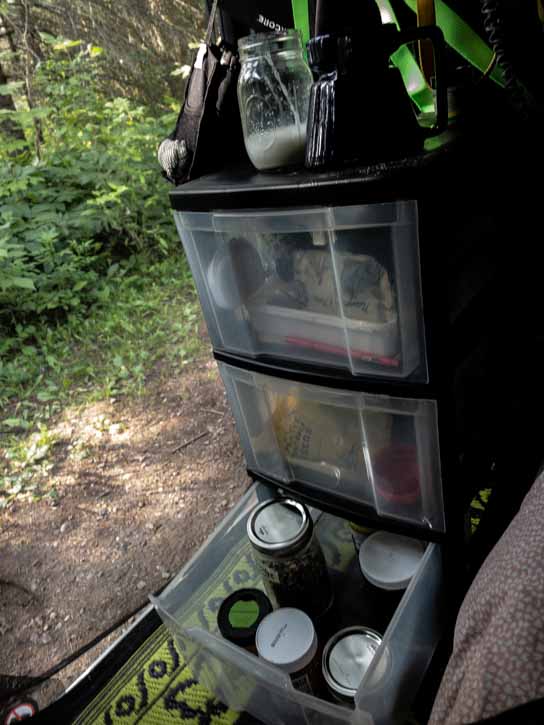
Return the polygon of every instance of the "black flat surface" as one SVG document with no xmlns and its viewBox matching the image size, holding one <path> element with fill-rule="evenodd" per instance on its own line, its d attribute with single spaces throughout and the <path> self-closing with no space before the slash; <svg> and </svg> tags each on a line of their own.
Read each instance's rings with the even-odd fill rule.
<svg viewBox="0 0 544 725">
<path fill-rule="evenodd" d="M 372 164 L 319 173 L 302 169 L 286 173 L 258 173 L 247 160 L 240 162 L 239 166 L 205 176 L 182 185 L 169 193 L 173 209 L 183 211 L 202 211 L 253 208 L 271 208 L 300 206 L 357 203 L 414 197 L 414 187 L 419 174 L 425 180 L 429 168 L 438 168 L 451 159 L 459 157 L 462 144 L 451 131 L 427 140 L 424 149 L 413 155 Z"/>
</svg>

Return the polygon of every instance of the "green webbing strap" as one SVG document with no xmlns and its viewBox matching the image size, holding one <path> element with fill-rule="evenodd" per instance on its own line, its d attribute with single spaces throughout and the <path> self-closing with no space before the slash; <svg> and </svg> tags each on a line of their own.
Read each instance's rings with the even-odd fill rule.
<svg viewBox="0 0 544 725">
<path fill-rule="evenodd" d="M 301 32 L 303 45 L 305 47 L 310 38 L 310 26 L 309 19 L 308 0 L 292 0 L 292 8 L 294 23 L 294 27 Z"/>
<path fill-rule="evenodd" d="M 446 42 L 464 58 L 484 74 L 489 67 L 493 58 L 493 51 L 467 23 L 442 0 L 435 0 L 436 12 L 436 24 L 443 32 Z M 502 69 L 496 64 L 488 76 L 503 87 L 505 84 Z M 417 10 L 417 0 L 403 0 L 415 13 Z"/>
<path fill-rule="evenodd" d="M 399 70 L 403 79 L 404 84 L 411 98 L 421 112 L 426 113 L 434 113 L 435 107 L 433 93 L 426 81 L 420 68 L 415 58 L 407 46 L 403 45 L 391 55 L 391 60 Z M 377 0 L 378 5 L 383 23 L 394 23 L 399 29 L 399 25 L 392 7 L 389 0 Z"/>
</svg>

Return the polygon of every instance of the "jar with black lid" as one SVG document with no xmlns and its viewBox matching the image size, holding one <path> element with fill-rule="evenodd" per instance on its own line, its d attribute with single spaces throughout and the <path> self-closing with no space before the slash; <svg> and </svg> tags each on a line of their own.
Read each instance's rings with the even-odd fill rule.
<svg viewBox="0 0 544 725">
<path fill-rule="evenodd" d="M 284 498 L 270 500 L 258 505 L 249 516 L 247 527 L 248 536 L 255 552 L 257 564 L 262 573 L 264 585 L 271 600 L 277 607 L 292 607 L 302 610 L 312 617 L 320 617 L 330 608 L 333 598 L 333 593 L 323 552 L 315 533 L 312 518 L 305 505 L 290 499 Z"/>
</svg>

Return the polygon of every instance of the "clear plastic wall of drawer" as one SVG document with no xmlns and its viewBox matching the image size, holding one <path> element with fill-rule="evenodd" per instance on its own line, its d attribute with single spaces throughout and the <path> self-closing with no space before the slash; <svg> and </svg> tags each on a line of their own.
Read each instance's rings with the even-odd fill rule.
<svg viewBox="0 0 544 725">
<path fill-rule="evenodd" d="M 248 467 L 263 476 L 294 485 L 299 484 L 336 496 L 347 504 L 352 501 L 373 507 L 378 514 L 440 531 L 445 529 L 436 403 L 431 400 L 397 398 L 307 384 L 265 375 L 219 363 L 219 368 L 237 426 Z"/>
<path fill-rule="evenodd" d="M 221 702 L 238 712 L 248 712 L 266 725 L 373 725 L 373 720 L 368 714 L 357 711 L 350 711 L 294 689 L 287 674 L 215 635 L 196 628 L 185 631 L 174 624 L 176 641 L 182 650 L 194 678 Z"/>
<path fill-rule="evenodd" d="M 396 378 L 412 375 L 413 379 L 427 381 L 427 374 L 423 326 L 416 201 L 400 201 L 388 203 L 328 208 L 248 210 L 206 213 L 175 212 L 176 222 L 196 283 L 213 347 L 254 357 L 264 355 L 347 368 L 355 375 L 363 374 Z"/>
<path fill-rule="evenodd" d="M 356 695 L 356 704 L 361 710 L 371 712 L 376 725 L 388 725 L 405 723 L 407 714 L 422 681 L 443 631 L 443 614 L 444 610 L 442 558 L 440 546 L 429 543 L 418 573 L 406 591 L 401 603 L 388 627 L 386 634 L 366 674 Z"/>
</svg>

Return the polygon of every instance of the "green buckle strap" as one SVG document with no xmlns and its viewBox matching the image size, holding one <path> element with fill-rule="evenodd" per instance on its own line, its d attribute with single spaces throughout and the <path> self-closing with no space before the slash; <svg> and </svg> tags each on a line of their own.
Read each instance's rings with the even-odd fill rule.
<svg viewBox="0 0 544 725">
<path fill-rule="evenodd" d="M 294 27 L 301 32 L 304 47 L 305 47 L 310 38 L 310 26 L 309 19 L 308 0 L 292 0 L 292 8 L 294 23 Z"/>
<path fill-rule="evenodd" d="M 417 61 L 408 47 L 404 45 L 392 54 L 391 60 L 400 72 L 405 86 L 408 93 L 415 104 L 421 113 L 433 113 L 435 110 L 434 98 L 432 90 L 427 83 Z M 393 9 L 389 0 L 377 0 L 383 24 L 394 23 L 399 30 L 400 28 Z"/>
<path fill-rule="evenodd" d="M 436 23 L 443 32 L 446 42 L 464 58 L 483 73 L 488 70 L 493 58 L 493 51 L 465 21 L 442 0 L 435 0 L 436 12 Z M 490 78 L 500 86 L 505 86 L 503 70 L 496 64 L 489 74 Z M 417 0 L 404 0 L 408 7 L 415 12 L 417 11 Z"/>
</svg>

